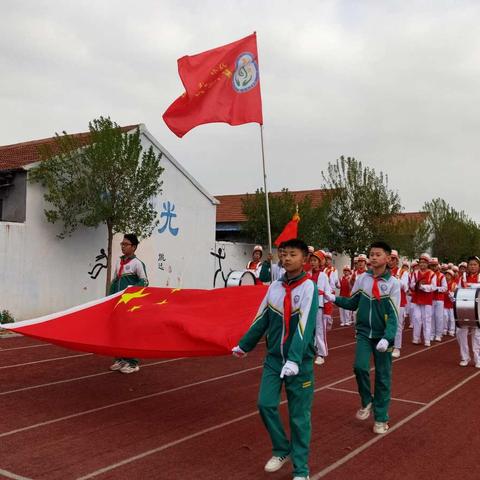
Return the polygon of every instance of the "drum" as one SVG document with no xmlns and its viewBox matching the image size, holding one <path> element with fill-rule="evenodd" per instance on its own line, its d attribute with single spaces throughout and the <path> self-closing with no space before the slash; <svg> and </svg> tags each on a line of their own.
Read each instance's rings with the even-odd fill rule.
<svg viewBox="0 0 480 480">
<path fill-rule="evenodd" d="M 228 275 L 225 282 L 225 287 L 245 286 L 250 285 L 255 285 L 255 281 L 256 279 L 254 275 L 251 271 L 247 270 L 240 270 L 238 271 L 231 271 Z"/>
<path fill-rule="evenodd" d="M 454 319 L 455 317 L 457 327 L 480 327 L 479 307 L 480 297 L 480 284 L 476 284 L 468 288 L 458 288 L 455 293 L 454 312 Z"/>
</svg>

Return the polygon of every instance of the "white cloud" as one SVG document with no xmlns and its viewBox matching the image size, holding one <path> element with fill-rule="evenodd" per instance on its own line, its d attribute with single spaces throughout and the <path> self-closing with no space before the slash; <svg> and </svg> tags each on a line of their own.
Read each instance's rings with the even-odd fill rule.
<svg viewBox="0 0 480 480">
<path fill-rule="evenodd" d="M 214 194 L 251 191 L 262 184 L 258 125 L 231 127 L 220 125 L 199 126 L 180 141 L 166 128 L 161 118 L 163 111 L 182 91 L 175 60 L 186 54 L 193 54 L 236 40 L 256 30 L 258 34 L 265 126 L 265 142 L 270 188 L 313 189 L 321 185 L 320 171 L 342 154 L 353 156 L 390 176 L 392 186 L 398 189 L 407 210 L 418 210 L 426 200 L 439 196 L 480 220 L 480 210 L 476 197 L 480 172 L 477 155 L 480 55 L 478 24 L 480 5 L 475 1 L 308 1 L 202 1 L 146 0 L 134 3 L 123 0 L 69 2 L 28 0 L 2 2 L 0 16 L 0 99 L 3 114 L 0 125 L 0 145 L 47 136 L 64 129 L 72 132 L 85 130 L 90 119 L 103 114 L 122 124 L 142 122 L 201 183 Z"/>
</svg>

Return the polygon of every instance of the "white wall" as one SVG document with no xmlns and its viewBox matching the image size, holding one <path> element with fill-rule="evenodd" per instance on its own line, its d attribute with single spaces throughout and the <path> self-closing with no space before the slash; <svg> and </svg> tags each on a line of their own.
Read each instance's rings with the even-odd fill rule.
<svg viewBox="0 0 480 480">
<path fill-rule="evenodd" d="M 79 228 L 71 237 L 61 240 L 56 237 L 61 227 L 47 223 L 44 213 L 43 189 L 37 184 L 29 184 L 27 190 L 27 207 L 26 220 L 24 224 L 0 222 L 0 310 L 8 309 L 16 320 L 31 318 L 71 307 L 104 295 L 105 281 L 105 268 L 94 281 L 88 273 L 95 264 L 95 256 L 99 254 L 101 248 L 107 249 L 106 226 L 101 226 L 97 229 Z M 214 259 L 210 254 L 215 244 L 215 225 L 216 207 L 213 200 L 167 152 L 162 158 L 161 163 L 165 170 L 162 175 L 163 192 L 155 201 L 159 215 L 163 209 L 163 202 L 169 201 L 174 204 L 177 217 L 172 219 L 171 227 L 180 229 L 175 237 L 168 228 L 160 234 L 157 228 L 152 237 L 141 242 L 137 253 L 139 258 L 146 264 L 150 285 L 190 288 L 211 288 L 214 269 Z M 146 147 L 153 143 L 155 150 L 159 152 L 160 147 L 145 128 L 141 143 Z M 114 261 L 121 254 L 119 244 L 121 236 L 114 240 Z M 164 254 L 165 260 L 159 262 L 159 254 Z M 165 220 L 160 218 L 160 228 Z"/>
</svg>

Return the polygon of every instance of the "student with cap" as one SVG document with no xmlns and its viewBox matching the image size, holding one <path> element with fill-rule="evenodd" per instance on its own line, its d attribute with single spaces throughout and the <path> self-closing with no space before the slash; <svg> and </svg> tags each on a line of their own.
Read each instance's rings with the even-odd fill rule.
<svg viewBox="0 0 480 480">
<path fill-rule="evenodd" d="M 472 256 L 468 258 L 467 269 L 461 279 L 461 288 L 475 288 L 480 282 L 480 258 L 477 256 Z M 471 358 L 468 343 L 469 327 L 462 327 L 457 329 L 457 340 L 459 344 L 461 357 L 460 366 L 465 367 L 469 364 Z M 474 365 L 476 368 L 480 368 L 480 328 L 476 327 L 472 327 L 470 332 Z"/>
<path fill-rule="evenodd" d="M 457 284 L 455 280 L 455 273 L 452 269 L 448 269 L 445 274 L 447 282 L 447 290 L 444 295 L 444 321 L 445 319 L 444 328 L 444 335 L 455 336 L 455 323 L 453 307 L 454 307 L 454 298 L 455 292 L 457 288 Z"/>
<path fill-rule="evenodd" d="M 332 254 L 329 252 L 323 252 L 325 256 L 325 266 L 324 271 L 328 278 L 332 292 L 335 292 L 336 290 L 338 279 L 338 275 L 335 268 L 332 264 Z M 329 302 L 325 304 L 323 314 L 326 325 L 328 330 L 332 329 L 333 321 L 333 303 Z"/>
<path fill-rule="evenodd" d="M 343 274 L 340 280 L 340 287 L 339 296 L 342 297 L 349 298 L 351 295 L 351 289 L 350 278 L 352 274 L 351 268 L 348 264 L 343 267 Z M 352 311 L 339 307 L 340 322 L 340 326 L 347 326 L 352 324 Z"/>
<path fill-rule="evenodd" d="M 419 269 L 413 273 L 410 283 L 410 287 L 413 291 L 415 296 L 415 308 L 413 338 L 412 343 L 416 344 L 420 343 L 422 331 L 423 331 L 424 345 L 428 348 L 431 344 L 431 329 L 432 313 L 433 293 L 436 289 L 436 285 L 434 273 L 428 268 L 431 260 L 429 254 L 425 253 L 419 257 Z"/>
<path fill-rule="evenodd" d="M 247 263 L 246 269 L 252 272 L 259 283 L 259 278 L 262 266 L 262 262 L 261 259 L 263 255 L 263 247 L 259 245 L 255 245 L 253 249 L 252 256 L 252 260 Z"/>
<path fill-rule="evenodd" d="M 432 311 L 432 322 L 431 341 L 441 342 L 444 328 L 444 304 L 445 292 L 447 292 L 447 282 L 444 274 L 440 272 L 438 258 L 432 257 L 430 263 L 430 268 L 434 273 L 435 283 L 436 289 L 433 294 Z"/>
<path fill-rule="evenodd" d="M 313 246 L 308 246 L 308 255 L 307 260 L 304 266 L 304 270 L 305 272 L 309 272 L 311 269 L 311 265 L 310 261 L 311 257 L 315 250 Z"/>
<path fill-rule="evenodd" d="M 324 316 L 325 307 L 328 303 L 324 296 L 332 293 L 330 283 L 325 271 L 321 271 L 321 264 L 324 262 L 325 258 L 323 251 L 319 250 L 312 253 L 310 258 L 311 268 L 310 272 L 307 274 L 317 285 L 319 297 L 318 306 L 319 306 L 316 318 L 315 343 L 317 356 L 314 364 L 321 365 L 325 363 L 325 358 L 328 354 L 327 333 L 327 320 Z"/>
<path fill-rule="evenodd" d="M 392 358 L 399 358 L 402 346 L 403 331 L 404 327 L 405 315 L 405 310 L 407 306 L 407 293 L 409 289 L 409 271 L 408 262 L 403 262 L 401 268 L 397 270 L 395 277 L 399 280 L 400 284 L 400 300 L 399 319 L 394 344 L 394 348 L 392 354 Z M 398 251 L 397 253 L 395 249 L 391 252 L 398 256 Z"/>
<path fill-rule="evenodd" d="M 413 259 L 410 266 L 409 281 L 409 291 L 407 297 L 409 316 L 409 328 L 412 329 L 414 328 L 414 319 L 418 315 L 418 311 L 417 306 L 415 302 L 415 292 L 410 287 L 411 282 L 414 275 L 417 270 L 418 272 L 418 259 Z"/>
</svg>

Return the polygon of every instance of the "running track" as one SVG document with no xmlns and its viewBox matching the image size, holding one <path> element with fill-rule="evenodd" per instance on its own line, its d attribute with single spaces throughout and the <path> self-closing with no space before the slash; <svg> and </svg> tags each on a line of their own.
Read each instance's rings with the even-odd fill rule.
<svg viewBox="0 0 480 480">
<path fill-rule="evenodd" d="M 256 411 L 256 402 L 265 345 L 260 345 L 244 359 L 226 357 L 146 361 L 138 374 L 126 375 L 107 371 L 111 359 L 71 351 L 22 337 L 0 338 L 0 478 L 64 480 L 75 479 L 121 480 L 176 479 L 190 478 L 212 480 L 259 479 L 284 480 L 292 478 L 290 464 L 275 474 L 265 474 L 262 467 L 271 454 L 269 440 Z M 390 431 L 382 437 L 371 433 L 372 420 L 361 422 L 353 418 L 359 402 L 352 370 L 354 341 L 352 328 L 337 328 L 329 333 L 330 354 L 325 365 L 316 368 L 316 374 L 310 466 L 312 478 L 369 480 L 373 478 L 397 479 L 478 480 L 478 469 L 480 369 L 458 367 L 458 345 L 450 338 L 429 348 L 411 345 L 411 330 L 406 330 L 402 357 L 394 362 Z"/>
</svg>

